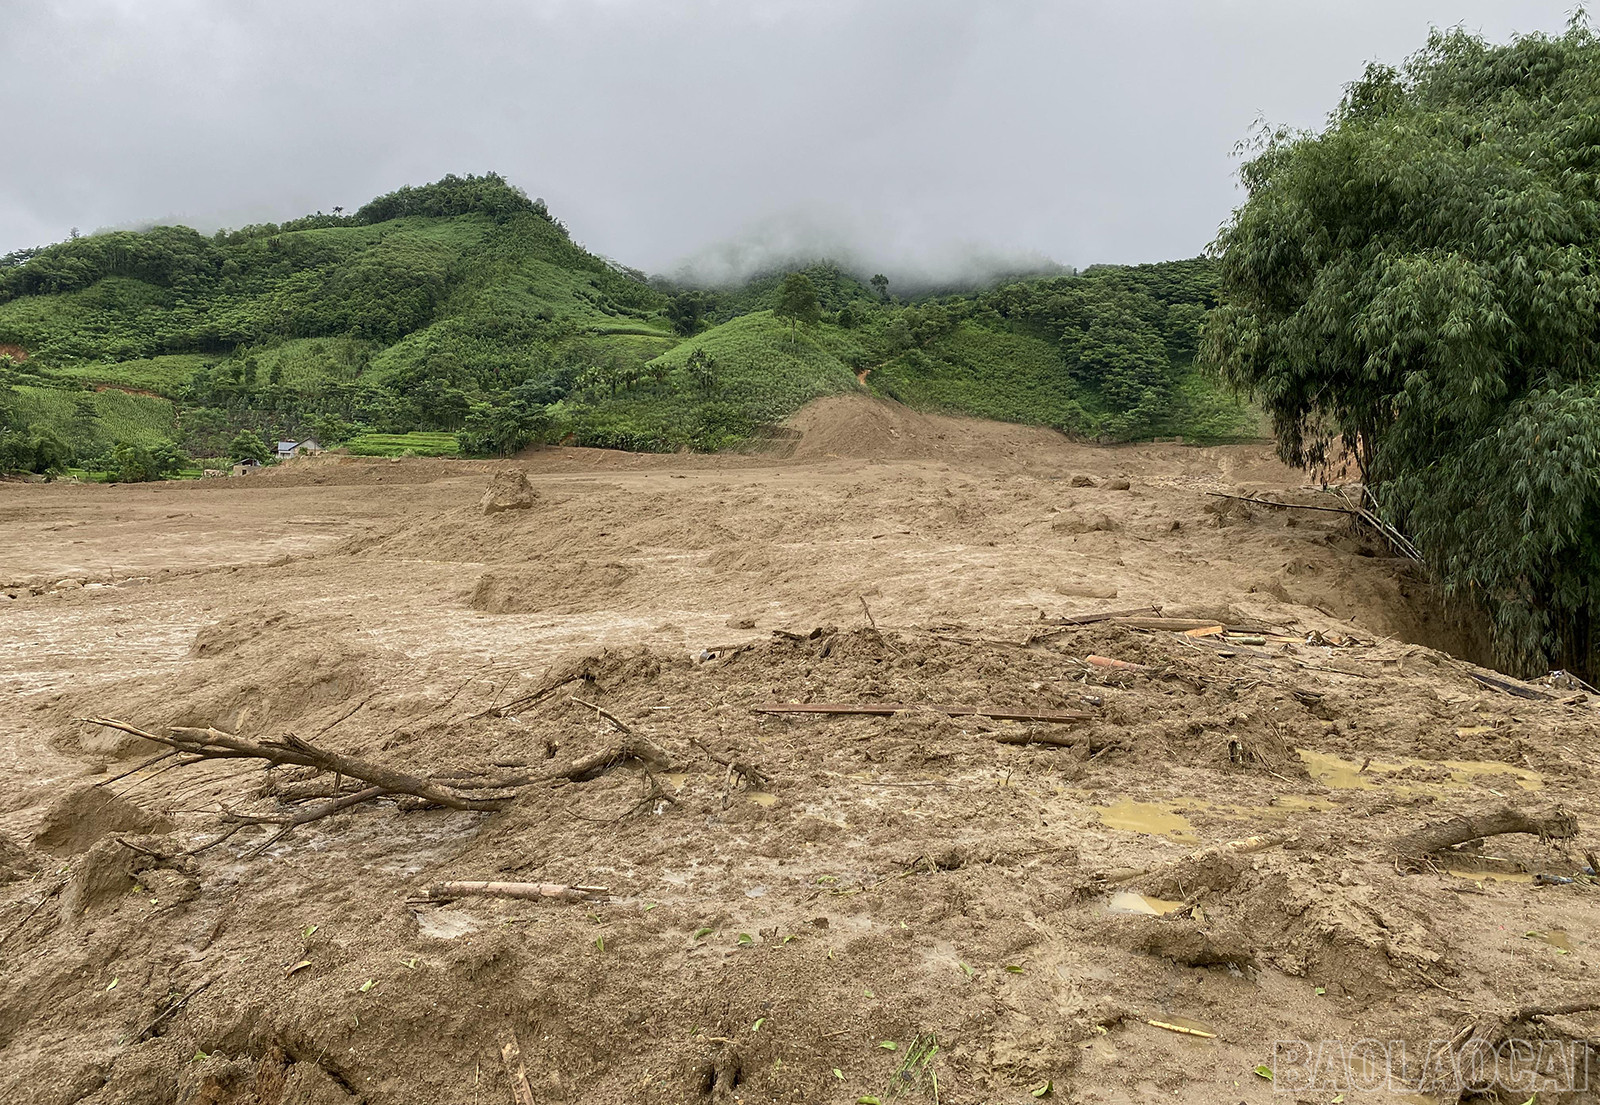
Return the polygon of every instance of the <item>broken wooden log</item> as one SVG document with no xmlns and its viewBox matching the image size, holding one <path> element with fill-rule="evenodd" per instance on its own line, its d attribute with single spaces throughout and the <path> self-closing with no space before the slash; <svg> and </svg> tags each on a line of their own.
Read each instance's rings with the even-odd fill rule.
<svg viewBox="0 0 1600 1105">
<path fill-rule="evenodd" d="M 1515 697 L 1531 700 L 1553 701 L 1554 696 L 1519 682 L 1497 676 L 1493 676 L 1470 669 L 1464 668 L 1464 673 L 1477 682 Z"/>
<path fill-rule="evenodd" d="M 1133 617 L 1149 614 L 1159 614 L 1159 607 L 1152 604 L 1139 607 L 1113 611 L 1098 612 L 1080 615 L 1060 616 L 1041 616 L 1041 623 L 1065 626 L 1076 626 L 1093 624 L 1125 617 Z"/>
<path fill-rule="evenodd" d="M 1091 654 L 1085 658 L 1085 662 L 1091 666 L 1109 670 L 1141 672 L 1150 670 L 1149 666 L 1117 659 Z"/>
<path fill-rule="evenodd" d="M 1206 846 L 1177 859 L 1151 868 L 1110 872 L 1103 877 L 1108 884 L 1115 885 L 1146 878 L 1154 882 L 1173 874 L 1186 867 L 1202 867 L 1220 858 L 1252 855 L 1284 844 L 1289 838 L 1283 835 L 1257 835 Z"/>
<path fill-rule="evenodd" d="M 1030 721 L 1065 724 L 1093 719 L 1096 715 L 1083 711 L 1059 711 L 977 707 L 954 705 L 888 703 L 766 703 L 752 708 L 752 712 L 766 714 L 813 714 L 887 716 L 914 709 L 924 709 L 954 717 L 979 716 L 1002 720 Z"/>
<path fill-rule="evenodd" d="M 991 731 L 988 735 L 998 743 L 1021 746 L 1034 745 L 1083 749 L 1092 754 L 1109 748 L 1121 748 L 1126 746 L 1118 739 L 1096 739 L 1088 735 L 1065 735 L 1033 731 L 1017 732 L 998 731 Z"/>
<path fill-rule="evenodd" d="M 1455 817 L 1429 824 L 1395 839 L 1389 845 L 1390 852 L 1399 858 L 1420 860 L 1430 855 L 1476 839 L 1515 833 L 1527 833 L 1546 839 L 1562 840 L 1576 837 L 1580 828 L 1574 815 L 1558 806 L 1544 813 L 1529 813 L 1506 806 L 1485 814 Z"/>
<path fill-rule="evenodd" d="M 542 883 L 475 881 L 445 881 L 430 886 L 425 893 L 428 901 L 445 901 L 463 897 L 478 896 L 509 898 L 523 900 L 604 901 L 609 892 L 608 887 Z"/>
</svg>

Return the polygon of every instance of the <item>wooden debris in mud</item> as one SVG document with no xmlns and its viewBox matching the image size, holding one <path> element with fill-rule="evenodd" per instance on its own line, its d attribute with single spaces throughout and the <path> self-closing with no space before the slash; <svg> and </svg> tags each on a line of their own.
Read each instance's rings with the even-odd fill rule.
<svg viewBox="0 0 1600 1105">
<path fill-rule="evenodd" d="M 1154 1019 L 1146 1019 L 1146 1024 L 1172 1032 L 1203 1038 L 1212 1039 L 1218 1038 L 1216 1033 L 1194 1028 L 1179 1025 Z"/>
<path fill-rule="evenodd" d="M 888 703 L 768 703 L 752 707 L 752 712 L 766 714 L 806 714 L 888 716 L 915 709 L 924 709 L 954 717 L 978 716 L 996 719 L 1066 724 L 1093 719 L 1096 715 L 1083 711 L 1060 711 L 978 707 L 955 705 Z"/>
<path fill-rule="evenodd" d="M 535 1105 L 535 1100 L 529 1083 L 518 1040 L 513 1030 L 507 1029 L 502 1045 L 502 1056 L 515 1105 Z"/>
<path fill-rule="evenodd" d="M 1492 836 L 1519 833 L 1537 835 L 1542 839 L 1565 840 L 1578 836 L 1579 825 L 1575 816 L 1559 806 L 1542 813 L 1529 813 L 1506 806 L 1478 815 L 1454 817 L 1426 825 L 1391 841 L 1389 851 L 1398 858 L 1417 860 L 1467 842 Z"/>
<path fill-rule="evenodd" d="M 1464 1021 L 1450 1040 L 1443 1042 L 1436 1052 L 1436 1056 L 1477 1052 L 1498 1047 L 1508 1036 L 1511 1029 L 1517 1025 L 1530 1021 L 1564 1017 L 1600 1011 L 1600 1001 L 1591 997 L 1565 1001 L 1537 1003 L 1498 1011 L 1475 1014 Z"/>
<path fill-rule="evenodd" d="M 544 883 L 500 882 L 486 881 L 446 881 L 431 885 L 424 894 L 427 902 L 442 902 L 470 896 L 497 897 L 524 900 L 551 900 L 571 902 L 586 901 L 604 901 L 609 893 L 608 887 Z"/>
</svg>

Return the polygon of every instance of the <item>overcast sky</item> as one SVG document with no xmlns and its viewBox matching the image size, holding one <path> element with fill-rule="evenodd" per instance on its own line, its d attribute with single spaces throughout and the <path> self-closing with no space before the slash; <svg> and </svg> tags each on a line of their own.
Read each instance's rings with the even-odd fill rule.
<svg viewBox="0 0 1600 1105">
<path fill-rule="evenodd" d="M 823 251 L 896 274 L 946 270 L 971 258 L 1041 255 L 1076 266 L 1196 255 L 1239 200 L 1231 149 L 1257 117 L 1298 126 L 1318 126 L 1368 59 L 1398 62 L 1425 42 L 1429 27 L 1461 24 L 1499 40 L 1513 31 L 1560 31 L 1575 0 L 1052 0 L 531 0 L 473 3 L 314 0 L 0 0 L 0 253 L 100 228 L 181 220 L 206 230 L 356 205 L 400 185 L 493 168 L 548 204 L 588 248 L 656 273 L 692 260 L 712 271 L 770 250 Z"/>
</svg>

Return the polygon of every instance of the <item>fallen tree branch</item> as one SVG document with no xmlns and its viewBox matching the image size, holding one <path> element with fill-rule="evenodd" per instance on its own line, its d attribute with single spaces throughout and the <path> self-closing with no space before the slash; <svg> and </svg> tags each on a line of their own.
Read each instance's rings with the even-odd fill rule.
<svg viewBox="0 0 1600 1105">
<path fill-rule="evenodd" d="M 1083 711 L 1058 711 L 986 708 L 955 705 L 886 703 L 851 704 L 847 703 L 766 703 L 752 708 L 752 712 L 764 714 L 814 714 L 888 716 L 913 709 L 926 709 L 952 717 L 979 716 L 1003 720 L 1031 721 L 1063 724 L 1092 720 L 1096 715 Z"/>
<path fill-rule="evenodd" d="M 256 758 L 272 763 L 311 767 L 336 774 L 348 775 L 386 791 L 413 796 L 434 804 L 456 809 L 474 811 L 494 811 L 502 808 L 510 801 L 509 797 L 480 799 L 464 798 L 428 781 L 388 767 L 314 746 L 290 733 L 279 740 L 258 742 L 210 728 L 173 727 L 167 735 L 159 735 L 118 720 L 94 717 L 82 719 L 88 723 L 114 729 L 205 758 Z"/>
<path fill-rule="evenodd" d="M 579 674 L 548 680 L 533 691 L 521 695 L 502 705 L 488 708 L 468 716 L 465 721 L 479 720 L 488 717 L 506 717 L 512 711 L 534 704 L 568 684 L 583 679 L 585 675 Z"/>
<path fill-rule="evenodd" d="M 716 752 L 697 738 L 690 738 L 690 743 L 701 749 L 713 761 L 743 777 L 750 786 L 763 787 L 770 783 L 771 779 L 768 774 L 757 766 L 725 756 Z"/>
<path fill-rule="evenodd" d="M 382 787 L 372 786 L 316 806 L 307 808 L 293 814 L 278 816 L 263 816 L 243 814 L 223 809 L 223 815 L 226 820 L 247 824 L 270 824 L 293 828 L 329 816 L 357 804 L 377 798 L 387 793 Z"/>
<path fill-rule="evenodd" d="M 1334 513 L 1359 517 L 1361 512 L 1352 508 L 1291 503 L 1250 496 L 1230 494 L 1218 492 L 1207 492 L 1210 496 L 1277 508 L 1298 509 Z"/>
<path fill-rule="evenodd" d="M 1421 859 L 1431 854 L 1480 838 L 1516 833 L 1534 834 L 1543 839 L 1570 839 L 1577 836 L 1579 827 L 1576 817 L 1559 806 L 1543 814 L 1523 812 L 1507 806 L 1485 814 L 1472 816 L 1459 816 L 1429 824 L 1395 839 L 1389 845 L 1390 852 L 1398 858 Z"/>
<path fill-rule="evenodd" d="M 137 1043 L 147 1038 L 165 1021 L 172 1017 L 190 1001 L 213 984 L 217 980 L 216 976 L 201 983 L 185 995 L 170 1004 L 148 1024 L 134 1037 L 133 1042 Z"/>
<path fill-rule="evenodd" d="M 64 877 L 59 879 L 45 891 L 38 902 L 14 925 L 0 938 L 0 946 L 2 946 L 18 933 L 46 903 L 61 892 L 66 886 L 70 877 Z"/>
<path fill-rule="evenodd" d="M 430 886 L 424 894 L 429 901 L 445 901 L 472 896 L 498 897 L 526 900 L 552 899 L 562 901 L 604 901 L 609 893 L 608 887 L 559 884 L 479 881 L 445 881 Z"/>
</svg>

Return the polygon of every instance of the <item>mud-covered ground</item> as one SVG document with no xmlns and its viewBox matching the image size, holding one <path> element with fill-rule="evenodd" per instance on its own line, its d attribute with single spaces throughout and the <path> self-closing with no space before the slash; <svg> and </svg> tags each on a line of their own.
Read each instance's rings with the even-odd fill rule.
<svg viewBox="0 0 1600 1105">
<path fill-rule="evenodd" d="M 532 1102 L 1348 1102 L 1397 1100 L 1425 1059 L 1450 1072 L 1440 1041 L 1526 1041 L 1526 1058 L 1595 1081 L 1600 888 L 1582 872 L 1600 846 L 1595 700 L 1568 686 L 1485 685 L 1477 636 L 1440 615 L 1413 569 L 1339 514 L 1248 506 L 1207 492 L 1250 493 L 1328 505 L 1261 447 L 1096 449 L 1024 428 L 921 416 L 852 398 L 818 403 L 765 456 L 662 458 L 548 448 L 505 463 L 320 459 L 241 479 L 132 488 L 0 484 L 0 1102 L 132 1103 L 516 1102 L 502 1046 L 515 1037 Z M 150 761 L 162 748 L 80 720 L 95 714 L 153 731 L 204 725 L 259 740 L 292 733 L 321 747 L 458 785 L 471 771 L 540 777 L 497 813 L 426 808 L 387 795 L 291 830 L 226 820 L 304 811 L 362 784 L 248 760 Z M 1404 833 L 1504 808 L 1577 817 L 1575 839 L 1501 834 L 1428 859 L 1396 852 Z M 603 901 L 421 900 L 442 879 L 603 885 Z M 669 766 L 624 759 L 583 783 L 546 778 L 623 740 L 622 726 L 658 747 Z M 1224 638 L 1108 621 L 1062 626 L 1050 617 L 1158 613 L 1243 629 Z M 906 703 L 894 717 L 760 714 L 769 702 Z M 1090 713 L 1075 726 L 942 714 L 945 705 Z M 479 497 L 526 471 L 532 505 L 485 514 Z M 1527 1101 L 1527 1062 L 1485 1100 Z M 1544 1085 L 1539 1104 L 1596 1098 Z"/>
</svg>

